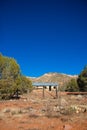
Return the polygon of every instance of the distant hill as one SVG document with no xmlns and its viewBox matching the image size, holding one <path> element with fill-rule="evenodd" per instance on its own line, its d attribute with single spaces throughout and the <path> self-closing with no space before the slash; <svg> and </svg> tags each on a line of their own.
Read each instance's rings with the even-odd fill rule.
<svg viewBox="0 0 87 130">
<path fill-rule="evenodd" d="M 34 77 L 29 77 L 32 81 L 33 82 L 55 82 L 59 84 L 59 86 L 63 86 L 63 84 L 68 82 L 70 79 L 75 78 L 75 79 L 79 76 L 76 75 L 72 76 L 74 75 L 70 75 L 59 73 L 55 73 L 57 72 L 53 73 L 47 73 L 39 77 L 35 78 L 36 77 L 32 78 Z"/>
</svg>

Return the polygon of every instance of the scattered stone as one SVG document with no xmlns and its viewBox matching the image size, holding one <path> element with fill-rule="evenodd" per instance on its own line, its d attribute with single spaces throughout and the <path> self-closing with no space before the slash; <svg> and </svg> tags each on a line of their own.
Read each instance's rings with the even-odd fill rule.
<svg viewBox="0 0 87 130">
<path fill-rule="evenodd" d="M 4 113 L 8 113 L 11 112 L 10 108 L 5 108 L 5 110 L 4 108 L 2 112 Z"/>
<path fill-rule="evenodd" d="M 77 114 L 79 113 L 83 113 L 87 111 L 85 110 L 87 110 L 85 106 L 79 106 L 75 105 L 70 107 L 73 109 Z"/>
<path fill-rule="evenodd" d="M 40 111 L 45 112 L 46 112 L 46 108 L 45 110 L 44 108 Z"/>
<path fill-rule="evenodd" d="M 24 103 L 25 102 L 28 100 L 24 99 Z"/>
<path fill-rule="evenodd" d="M 60 112 L 60 107 L 59 106 L 55 106 L 53 109 L 53 111 L 58 112 Z"/>
<path fill-rule="evenodd" d="M 69 104 L 68 103 L 65 99 L 62 98 L 60 102 L 61 102 L 61 106 L 65 106 Z"/>
<path fill-rule="evenodd" d="M 76 95 L 71 95 L 71 97 L 69 98 L 76 100 L 77 99 Z"/>
<path fill-rule="evenodd" d="M 72 126 L 68 124 L 64 125 L 63 124 L 63 129 L 66 130 L 71 130 L 72 128 Z"/>
<path fill-rule="evenodd" d="M 84 97 L 81 95 L 77 95 L 77 99 L 82 99 Z"/>
</svg>

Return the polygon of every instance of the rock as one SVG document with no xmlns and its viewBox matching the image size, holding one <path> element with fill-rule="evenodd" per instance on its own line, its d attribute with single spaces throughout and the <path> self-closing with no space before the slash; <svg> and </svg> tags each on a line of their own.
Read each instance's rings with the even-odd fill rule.
<svg viewBox="0 0 87 130">
<path fill-rule="evenodd" d="M 82 95 L 78 95 L 77 98 L 78 99 L 82 99 L 84 97 Z"/>
<path fill-rule="evenodd" d="M 85 106 L 77 106 L 75 105 L 70 107 L 73 109 L 78 115 L 78 113 L 82 113 L 86 112 L 86 110 Z"/>
<path fill-rule="evenodd" d="M 56 106 L 52 109 L 56 112 L 60 112 L 60 107 L 58 106 Z"/>
<path fill-rule="evenodd" d="M 67 124 L 63 126 L 64 130 L 71 130 L 72 128 L 72 126 Z"/>
<path fill-rule="evenodd" d="M 83 108 L 82 111 L 83 113 L 86 112 L 86 108 Z"/>
<path fill-rule="evenodd" d="M 10 108 L 5 108 L 5 110 L 4 108 L 2 112 L 4 113 L 8 113 L 11 112 Z"/>
<path fill-rule="evenodd" d="M 28 100 L 24 99 L 24 103 L 25 102 Z"/>
<path fill-rule="evenodd" d="M 62 97 L 61 101 L 60 101 L 62 106 L 64 106 L 68 105 L 68 102 L 64 99 Z"/>
<path fill-rule="evenodd" d="M 77 97 L 75 95 L 71 95 L 70 99 L 71 98 L 72 99 L 76 99 Z"/>
<path fill-rule="evenodd" d="M 45 112 L 46 112 L 46 109 L 44 108 L 40 111 Z"/>
</svg>

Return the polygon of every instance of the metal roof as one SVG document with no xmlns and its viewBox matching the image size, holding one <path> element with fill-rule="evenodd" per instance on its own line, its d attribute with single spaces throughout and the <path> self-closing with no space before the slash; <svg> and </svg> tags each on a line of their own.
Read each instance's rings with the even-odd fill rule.
<svg viewBox="0 0 87 130">
<path fill-rule="evenodd" d="M 58 86 L 58 83 L 48 82 L 35 82 L 31 84 L 34 86 Z"/>
</svg>

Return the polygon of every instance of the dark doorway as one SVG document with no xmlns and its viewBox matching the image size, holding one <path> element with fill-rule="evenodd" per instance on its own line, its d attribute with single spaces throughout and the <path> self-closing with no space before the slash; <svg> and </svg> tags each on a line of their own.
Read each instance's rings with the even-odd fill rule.
<svg viewBox="0 0 87 130">
<path fill-rule="evenodd" d="M 51 91 L 51 86 L 49 86 L 49 91 Z"/>
</svg>

